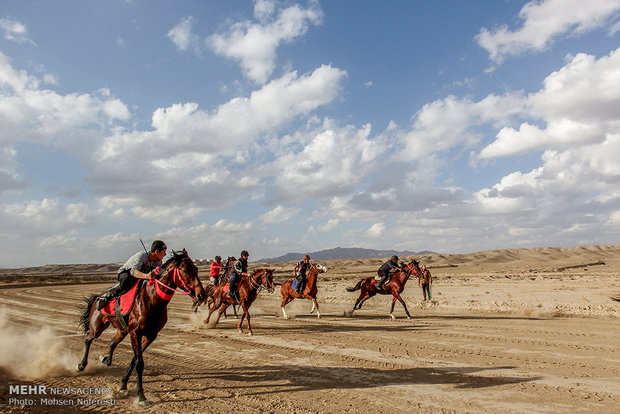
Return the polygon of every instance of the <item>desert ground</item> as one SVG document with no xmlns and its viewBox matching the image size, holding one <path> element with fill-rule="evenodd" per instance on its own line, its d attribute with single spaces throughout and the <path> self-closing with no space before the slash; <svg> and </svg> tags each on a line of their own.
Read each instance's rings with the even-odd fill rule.
<svg viewBox="0 0 620 414">
<path fill-rule="evenodd" d="M 113 365 L 107 368 L 97 361 L 105 352 L 114 332 L 107 330 L 92 346 L 89 366 L 80 374 L 74 369 L 82 354 L 83 337 L 77 323 L 84 296 L 102 291 L 114 282 L 117 265 L 55 265 L 24 269 L 0 270 L 0 412 L 77 412 L 232 413 L 620 413 L 620 303 L 611 297 L 620 297 L 620 245 L 483 251 L 474 254 L 416 256 L 433 274 L 432 300 L 424 302 L 416 279 L 408 280 L 403 296 L 413 317 L 408 320 L 400 304 L 396 304 L 394 321 L 388 316 L 391 299 L 385 296 L 371 298 L 360 311 L 350 312 L 359 293 L 344 290 L 364 277 L 373 275 L 383 259 L 337 260 L 322 262 L 330 271 L 320 275 L 318 299 L 322 318 L 310 314 L 311 302 L 296 300 L 287 306 L 288 320 L 281 317 L 279 289 L 272 294 L 262 291 L 251 309 L 254 336 L 238 333 L 232 312 L 216 326 L 205 326 L 206 308 L 193 314 L 189 297 L 176 294 L 169 305 L 169 322 L 145 354 L 144 390 L 150 404 L 145 408 L 136 404 L 135 375 L 130 380 L 128 397 L 118 393 L 120 378 L 133 355 L 128 338 L 117 348 Z M 290 279 L 292 263 L 251 263 L 250 268 L 275 267 L 275 281 L 281 283 Z M 62 395 L 15 394 L 19 385 L 66 389 Z M 70 387 L 74 390 L 101 390 L 96 395 L 71 394 Z M 197 261 L 203 283 L 207 281 L 207 266 Z M 58 398 L 42 404 L 41 397 Z"/>
</svg>

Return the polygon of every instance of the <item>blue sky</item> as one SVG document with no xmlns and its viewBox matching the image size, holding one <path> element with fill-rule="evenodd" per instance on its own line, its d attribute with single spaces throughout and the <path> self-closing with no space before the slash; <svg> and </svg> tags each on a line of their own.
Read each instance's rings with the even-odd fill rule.
<svg viewBox="0 0 620 414">
<path fill-rule="evenodd" d="M 172 249 L 186 248 L 194 258 L 233 255 L 249 249 L 251 260 L 294 252 L 310 252 L 339 246 L 456 253 L 505 248 L 607 244 L 620 242 L 620 0 L 462 1 L 131 1 L 2 1 L 0 11 L 0 175 L 0 268 L 60 263 L 118 263 L 141 248 L 139 240 L 164 239 Z"/>
</svg>

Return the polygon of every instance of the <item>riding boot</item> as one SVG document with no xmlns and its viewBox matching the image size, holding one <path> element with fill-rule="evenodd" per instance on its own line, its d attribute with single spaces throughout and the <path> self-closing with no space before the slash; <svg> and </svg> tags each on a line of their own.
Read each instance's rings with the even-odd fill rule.
<svg viewBox="0 0 620 414">
<path fill-rule="evenodd" d="M 97 301 L 97 310 L 101 310 L 108 302 L 121 293 L 122 287 L 120 282 L 117 282 L 116 284 L 109 288 L 104 292 L 100 295 Z"/>
<path fill-rule="evenodd" d="M 237 284 L 236 280 L 233 284 L 232 281 L 229 286 L 229 296 L 234 300 L 239 301 L 238 291 L 237 288 Z"/>
</svg>

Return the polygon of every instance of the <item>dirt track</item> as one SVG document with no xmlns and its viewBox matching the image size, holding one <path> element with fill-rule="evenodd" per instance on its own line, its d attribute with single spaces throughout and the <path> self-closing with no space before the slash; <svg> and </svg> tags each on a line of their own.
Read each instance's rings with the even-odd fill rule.
<svg viewBox="0 0 620 414">
<path fill-rule="evenodd" d="M 343 315 L 343 308 L 349 307 L 354 294 L 347 294 L 342 303 L 321 303 L 322 319 L 309 315 L 310 302 L 293 302 L 288 310 L 294 319 L 284 320 L 279 316 L 279 295 L 263 292 L 252 309 L 255 335 L 251 337 L 237 333 L 235 319 L 222 320 L 216 329 L 207 329 L 190 309 L 190 299 L 178 295 L 170 302 L 171 318 L 157 340 L 145 354 L 145 392 L 151 403 L 146 410 L 135 405 L 135 376 L 130 380 L 130 396 L 122 398 L 114 393 L 114 407 L 21 407 L 7 404 L 7 384 L 43 384 L 49 387 L 109 387 L 116 390 L 131 353 L 128 339 L 117 348 L 113 367 L 103 367 L 96 361 L 106 350 L 113 332 L 107 332 L 92 346 L 90 363 L 85 372 L 78 374 L 52 364 L 50 372 L 35 380 L 16 374 L 2 383 L 3 409 L 14 412 L 145 411 L 156 413 L 194 412 L 199 413 L 258 412 L 295 413 L 498 412 L 554 413 L 559 412 L 616 412 L 620 406 L 620 319 L 534 317 L 476 313 L 468 314 L 412 309 L 413 320 L 402 318 L 404 314 L 398 307 L 399 320 L 393 321 L 386 316 L 385 301 L 368 302 L 369 307 L 350 318 Z M 75 326 L 82 296 L 103 290 L 107 285 L 90 284 L 0 289 L 0 303 L 6 314 L 8 329 L 16 335 L 37 331 L 46 323 L 53 327 L 53 333 L 38 332 L 53 354 L 46 357 L 77 363 L 82 352 L 82 339 Z"/>
</svg>

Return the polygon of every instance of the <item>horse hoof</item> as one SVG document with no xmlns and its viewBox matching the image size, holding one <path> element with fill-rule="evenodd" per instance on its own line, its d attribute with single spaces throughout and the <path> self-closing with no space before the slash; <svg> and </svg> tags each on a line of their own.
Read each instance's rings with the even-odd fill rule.
<svg viewBox="0 0 620 414">
<path fill-rule="evenodd" d="M 78 364 L 76 368 L 77 370 L 77 372 L 82 372 L 85 368 L 85 366 L 87 365 L 79 363 L 81 364 Z"/>
<path fill-rule="evenodd" d="M 142 407 L 147 407 L 151 405 L 151 404 L 148 400 L 144 399 L 138 401 L 138 405 Z"/>
<path fill-rule="evenodd" d="M 389 316 L 393 319 L 391 320 L 396 320 L 396 317 L 394 315 L 390 314 Z"/>
<path fill-rule="evenodd" d="M 253 333 L 252 332 L 248 332 L 247 335 L 249 336 L 253 336 Z"/>
<path fill-rule="evenodd" d="M 100 362 L 105 365 L 109 367 L 110 365 L 111 367 L 111 360 L 106 356 L 101 356 L 100 358 Z"/>
<path fill-rule="evenodd" d="M 128 396 L 128 391 L 125 387 L 125 389 L 120 389 L 117 394 L 119 398 L 123 398 Z"/>
</svg>

